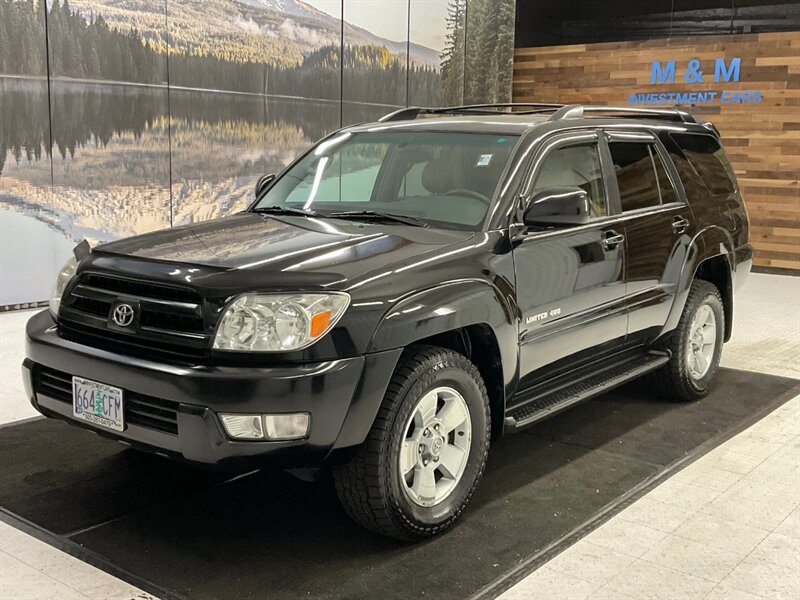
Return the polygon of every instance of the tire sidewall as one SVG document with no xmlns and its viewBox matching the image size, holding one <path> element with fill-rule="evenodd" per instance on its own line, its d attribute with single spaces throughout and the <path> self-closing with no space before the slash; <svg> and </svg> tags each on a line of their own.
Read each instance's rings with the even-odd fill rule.
<svg viewBox="0 0 800 600">
<path fill-rule="evenodd" d="M 709 291 L 702 294 L 693 305 L 687 316 L 686 322 L 680 333 L 680 344 L 678 352 L 681 368 L 682 377 L 689 386 L 698 393 L 703 393 L 708 389 L 718 369 L 722 352 L 725 322 L 723 307 L 719 296 L 715 293 Z M 716 335 L 714 352 L 710 367 L 701 379 L 694 379 L 691 375 L 685 358 L 687 346 L 690 342 L 691 328 L 694 318 L 698 311 L 703 305 L 707 305 L 713 312 L 716 324 Z"/>
<path fill-rule="evenodd" d="M 458 515 L 472 493 L 484 467 L 489 441 L 488 405 L 483 387 L 464 369 L 446 364 L 440 360 L 418 371 L 410 386 L 404 391 L 399 410 L 395 414 L 389 439 L 390 448 L 386 454 L 389 458 L 387 473 L 391 490 L 390 496 L 398 513 L 409 526 L 427 528 L 444 526 L 448 520 Z M 404 487 L 399 468 L 399 452 L 406 433 L 405 428 L 419 399 L 434 388 L 444 386 L 454 388 L 465 400 L 471 421 L 471 441 L 465 470 L 455 489 L 440 503 L 431 507 L 418 506 L 409 497 Z"/>
</svg>

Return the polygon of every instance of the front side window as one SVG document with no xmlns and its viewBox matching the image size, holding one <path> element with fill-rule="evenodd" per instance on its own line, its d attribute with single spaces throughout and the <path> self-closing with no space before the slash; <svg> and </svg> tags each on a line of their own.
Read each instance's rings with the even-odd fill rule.
<svg viewBox="0 0 800 600">
<path fill-rule="evenodd" d="M 254 209 L 270 207 L 298 208 L 328 216 L 350 211 L 372 211 L 421 219 L 435 226 L 473 229 L 482 224 L 505 167 L 519 136 L 489 134 L 413 131 L 387 131 L 380 132 L 344 133 L 323 142 L 291 168 L 259 200 Z"/>
<path fill-rule="evenodd" d="M 549 153 L 543 160 L 534 183 L 533 192 L 539 191 L 551 188 L 570 187 L 578 187 L 584 190 L 589 196 L 591 217 L 607 216 L 606 197 L 603 182 L 601 164 L 596 142 L 586 143 L 559 147 Z"/>
<path fill-rule="evenodd" d="M 653 151 L 652 144 L 647 142 L 609 142 L 609 148 L 614 170 L 616 174 L 622 210 L 622 212 L 657 206 L 661 205 L 661 198 L 657 173 L 653 158 Z"/>
</svg>

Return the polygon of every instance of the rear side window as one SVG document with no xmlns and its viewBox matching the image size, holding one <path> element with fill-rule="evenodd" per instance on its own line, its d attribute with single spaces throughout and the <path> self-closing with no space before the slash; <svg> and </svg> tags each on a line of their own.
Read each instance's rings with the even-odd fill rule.
<svg viewBox="0 0 800 600">
<path fill-rule="evenodd" d="M 609 148 L 618 184 L 622 211 L 628 211 L 657 206 L 661 203 L 657 176 L 652 154 L 651 144 L 646 142 L 629 142 L 609 142 Z"/>
<path fill-rule="evenodd" d="M 651 152 L 654 162 L 662 204 L 666 204 L 679 201 L 671 180 L 669 178 L 664 163 L 655 148 L 651 145 Z"/>
<path fill-rule="evenodd" d="M 726 195 L 734 192 L 735 188 L 733 171 L 724 151 L 716 138 L 710 135 L 698 134 L 670 134 L 670 136 L 679 147 L 691 167 L 693 174 L 700 178 L 710 193 L 716 195 Z M 680 174 L 686 185 L 685 179 L 688 174 Z"/>
</svg>

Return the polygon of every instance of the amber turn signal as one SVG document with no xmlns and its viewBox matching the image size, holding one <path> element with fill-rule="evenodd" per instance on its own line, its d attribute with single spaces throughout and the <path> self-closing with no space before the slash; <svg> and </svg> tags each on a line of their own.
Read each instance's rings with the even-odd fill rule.
<svg viewBox="0 0 800 600">
<path fill-rule="evenodd" d="M 311 338 L 315 338 L 326 332 L 329 327 L 331 319 L 331 311 L 325 311 L 315 314 L 311 319 L 310 334 Z"/>
</svg>

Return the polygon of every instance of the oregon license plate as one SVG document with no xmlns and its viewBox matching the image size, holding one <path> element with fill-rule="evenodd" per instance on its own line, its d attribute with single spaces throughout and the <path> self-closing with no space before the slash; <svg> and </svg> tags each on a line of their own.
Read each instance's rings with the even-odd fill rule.
<svg viewBox="0 0 800 600">
<path fill-rule="evenodd" d="M 124 427 L 123 414 L 123 394 L 122 389 L 79 377 L 73 377 L 73 414 L 76 418 L 117 431 L 123 431 Z"/>
</svg>

